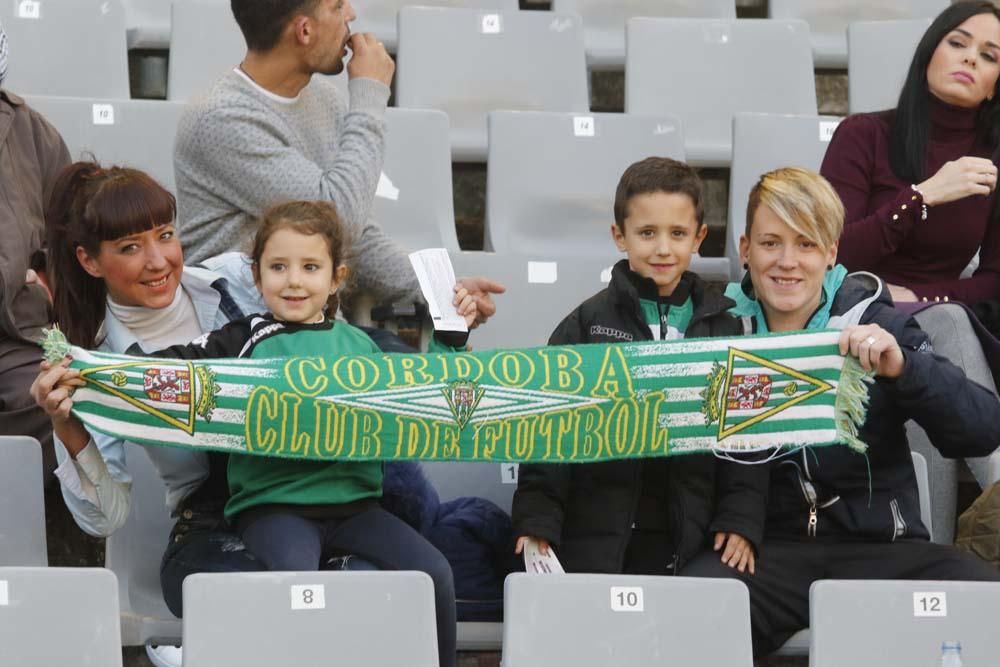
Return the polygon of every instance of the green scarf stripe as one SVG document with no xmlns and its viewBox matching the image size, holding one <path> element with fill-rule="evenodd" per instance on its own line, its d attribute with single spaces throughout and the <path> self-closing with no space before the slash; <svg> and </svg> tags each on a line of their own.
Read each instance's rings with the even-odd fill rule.
<svg viewBox="0 0 1000 667">
<path fill-rule="evenodd" d="M 732 339 L 689 339 L 680 341 L 536 348 L 453 354 L 369 355 L 240 360 L 198 360 L 141 359 L 72 349 L 73 364 L 87 384 L 74 393 L 74 414 L 93 430 L 144 444 L 320 460 L 592 461 L 703 452 L 734 453 L 810 445 L 848 444 L 861 451 L 865 446 L 856 439 L 857 424 L 864 419 L 867 396 L 864 373 L 837 353 L 838 332 L 812 332 Z M 51 331 L 44 345 L 48 358 L 60 358 L 69 348 Z"/>
</svg>

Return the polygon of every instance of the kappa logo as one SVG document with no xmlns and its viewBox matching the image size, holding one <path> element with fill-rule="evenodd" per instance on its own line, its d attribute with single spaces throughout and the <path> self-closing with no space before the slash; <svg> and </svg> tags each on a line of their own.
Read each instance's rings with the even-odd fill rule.
<svg viewBox="0 0 1000 667">
<path fill-rule="evenodd" d="M 592 325 L 590 328 L 590 336 L 604 336 L 618 340 L 629 342 L 633 341 L 634 337 L 632 334 L 616 329 L 600 325 Z"/>
</svg>

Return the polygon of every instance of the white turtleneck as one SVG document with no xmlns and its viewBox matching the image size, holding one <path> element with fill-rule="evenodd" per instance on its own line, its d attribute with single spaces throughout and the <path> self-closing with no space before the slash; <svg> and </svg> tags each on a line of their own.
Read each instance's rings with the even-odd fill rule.
<svg viewBox="0 0 1000 667">
<path fill-rule="evenodd" d="M 109 296 L 107 300 L 108 306 L 115 318 L 131 331 L 145 352 L 151 352 L 174 345 L 188 343 L 203 334 L 199 324 L 194 305 L 189 295 L 179 285 L 172 302 L 168 307 L 157 309 L 120 305 Z"/>
<path fill-rule="evenodd" d="M 144 352 L 151 352 L 174 345 L 188 343 L 203 334 L 192 299 L 179 285 L 172 303 L 165 308 L 155 309 L 119 305 L 108 296 L 107 303 L 112 315 L 130 330 L 140 344 Z M 67 458 L 57 469 L 55 474 L 67 488 L 77 495 L 82 494 L 104 514 L 112 525 L 118 525 L 123 522 L 129 510 L 130 483 L 119 482 L 111 477 L 105 462 L 92 439 L 85 448 L 78 453 L 75 459 Z"/>
</svg>

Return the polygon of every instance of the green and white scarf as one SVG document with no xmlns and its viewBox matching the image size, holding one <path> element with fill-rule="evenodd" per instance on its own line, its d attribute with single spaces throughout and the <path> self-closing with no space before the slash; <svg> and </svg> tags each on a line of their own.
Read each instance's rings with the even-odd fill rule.
<svg viewBox="0 0 1000 667">
<path fill-rule="evenodd" d="M 75 391 L 73 412 L 89 429 L 145 444 L 319 460 L 426 460 L 542 462 L 580 462 L 704 452 L 723 455 L 835 444 L 865 450 L 856 433 L 867 409 L 866 375 L 852 358 L 839 355 L 837 331 L 644 343 L 560 346 L 450 354 L 396 354 L 260 359 L 175 360 L 139 358 L 70 348 L 58 331 L 50 332 L 44 346 L 49 359 L 59 360 L 69 351 L 86 384 Z"/>
</svg>

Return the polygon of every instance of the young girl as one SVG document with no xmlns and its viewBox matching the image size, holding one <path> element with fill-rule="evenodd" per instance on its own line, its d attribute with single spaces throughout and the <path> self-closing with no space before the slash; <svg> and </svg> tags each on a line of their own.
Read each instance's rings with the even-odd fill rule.
<svg viewBox="0 0 1000 667">
<path fill-rule="evenodd" d="M 353 553 L 385 569 L 419 570 L 428 573 L 434 581 L 440 665 L 449 667 L 455 664 L 455 600 L 451 568 L 442 554 L 407 524 L 379 507 L 378 500 L 382 492 L 383 466 L 381 462 L 323 462 L 231 455 L 227 474 L 231 495 L 224 511 L 247 545 L 270 570 L 316 570 L 331 557 Z M 345 235 L 333 205 L 323 202 L 294 202 L 274 207 L 263 215 L 252 252 L 254 278 L 270 313 L 242 318 L 187 345 L 166 348 L 154 356 L 189 358 L 327 356 L 381 352 L 366 334 L 349 324 L 327 317 L 336 311 L 337 292 L 347 278 Z M 477 316 L 474 299 L 461 288 L 459 311 L 471 325 Z M 467 334 L 436 334 L 440 343 L 452 347 L 464 345 Z"/>
</svg>

